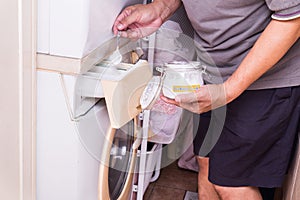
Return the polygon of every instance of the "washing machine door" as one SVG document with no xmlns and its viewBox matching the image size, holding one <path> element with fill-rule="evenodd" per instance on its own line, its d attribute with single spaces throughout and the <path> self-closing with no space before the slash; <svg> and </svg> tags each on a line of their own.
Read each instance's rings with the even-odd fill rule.
<svg viewBox="0 0 300 200">
<path fill-rule="evenodd" d="M 131 197 L 132 191 L 134 172 L 136 160 L 137 148 L 135 148 L 134 141 L 135 140 L 134 135 L 135 126 L 133 120 L 122 127 L 120 129 L 116 129 L 109 127 L 107 132 L 107 136 L 102 153 L 100 166 L 99 171 L 99 182 L 98 189 L 99 200 L 126 200 Z"/>
<path fill-rule="evenodd" d="M 76 123 L 80 141 L 83 146 L 86 150 L 99 164 L 98 192 L 97 190 L 99 200 L 126 200 L 130 198 L 132 192 L 133 178 L 136 160 L 137 149 L 139 144 L 135 138 L 136 123 L 134 119 L 130 121 L 120 128 L 118 129 L 111 128 L 106 105 L 104 98 L 96 103 L 90 111 Z"/>
</svg>

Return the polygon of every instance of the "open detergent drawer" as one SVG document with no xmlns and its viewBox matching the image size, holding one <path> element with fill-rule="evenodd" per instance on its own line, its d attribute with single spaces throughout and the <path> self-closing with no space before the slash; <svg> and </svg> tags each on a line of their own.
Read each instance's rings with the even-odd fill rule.
<svg viewBox="0 0 300 200">
<path fill-rule="evenodd" d="M 139 101 L 141 95 L 148 82 L 152 76 L 152 71 L 147 61 L 143 60 L 139 60 L 136 64 L 121 63 L 114 66 L 110 66 L 109 63 L 105 62 L 97 64 L 88 71 L 78 76 L 76 90 L 77 99 L 75 112 L 75 116 L 80 116 L 87 112 L 95 103 L 95 99 L 105 98 L 110 120 L 112 128 L 120 128 L 136 116 L 141 112 Z"/>
</svg>

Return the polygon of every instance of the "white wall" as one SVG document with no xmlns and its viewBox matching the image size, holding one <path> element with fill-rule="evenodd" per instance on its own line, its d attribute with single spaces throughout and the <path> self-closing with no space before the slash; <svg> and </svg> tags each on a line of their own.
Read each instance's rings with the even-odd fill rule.
<svg viewBox="0 0 300 200">
<path fill-rule="evenodd" d="M 33 103 L 34 91 L 33 87 L 34 83 L 33 54 L 32 26 L 33 8 L 33 0 L 4 0 L 0 2 L 0 24 L 1 28 L 0 35 L 0 90 L 1 94 L 0 101 L 0 199 L 11 200 L 29 200 L 34 199 L 34 161 L 33 152 L 34 148 L 33 141 L 34 125 L 33 121 L 34 117 L 33 112 L 34 108 Z"/>
</svg>

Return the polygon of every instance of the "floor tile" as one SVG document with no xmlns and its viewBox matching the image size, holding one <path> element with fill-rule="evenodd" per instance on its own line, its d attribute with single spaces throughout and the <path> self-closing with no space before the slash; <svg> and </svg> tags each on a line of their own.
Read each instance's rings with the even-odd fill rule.
<svg viewBox="0 0 300 200">
<path fill-rule="evenodd" d="M 194 192 L 187 191 L 185 195 L 184 200 L 198 200 L 198 193 Z"/>
<path fill-rule="evenodd" d="M 176 189 L 167 187 L 159 186 L 156 185 L 153 190 L 151 196 L 149 200 L 184 200 L 185 190 Z"/>
<path fill-rule="evenodd" d="M 171 188 L 183 189 L 184 190 L 196 192 L 197 190 L 197 174 L 196 172 L 188 171 L 190 170 L 181 169 L 178 167 L 171 166 L 166 168 L 162 169 L 159 179 L 156 182 L 156 186 L 167 186 Z"/>
<path fill-rule="evenodd" d="M 182 169 L 178 167 L 177 162 L 173 162 L 161 170 L 159 178 L 154 182 L 149 185 L 144 195 L 144 200 L 183 200 L 185 197 L 186 191 L 197 192 L 197 173 L 193 171 Z"/>
</svg>

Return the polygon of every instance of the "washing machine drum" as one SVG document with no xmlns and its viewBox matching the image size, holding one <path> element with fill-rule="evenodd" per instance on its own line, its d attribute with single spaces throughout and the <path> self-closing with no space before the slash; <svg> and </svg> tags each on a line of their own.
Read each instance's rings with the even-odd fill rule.
<svg viewBox="0 0 300 200">
<path fill-rule="evenodd" d="M 129 122 L 119 129 L 115 129 L 111 128 L 106 105 L 104 99 L 101 99 L 86 116 L 78 122 L 78 130 L 81 142 L 89 153 L 92 156 L 99 161 L 100 165 L 99 170 L 99 184 L 98 182 L 99 199 L 112 200 L 126 200 L 130 198 L 133 182 L 133 174 L 135 166 L 137 149 L 133 149 L 134 137 L 134 124 L 133 120 Z"/>
</svg>

